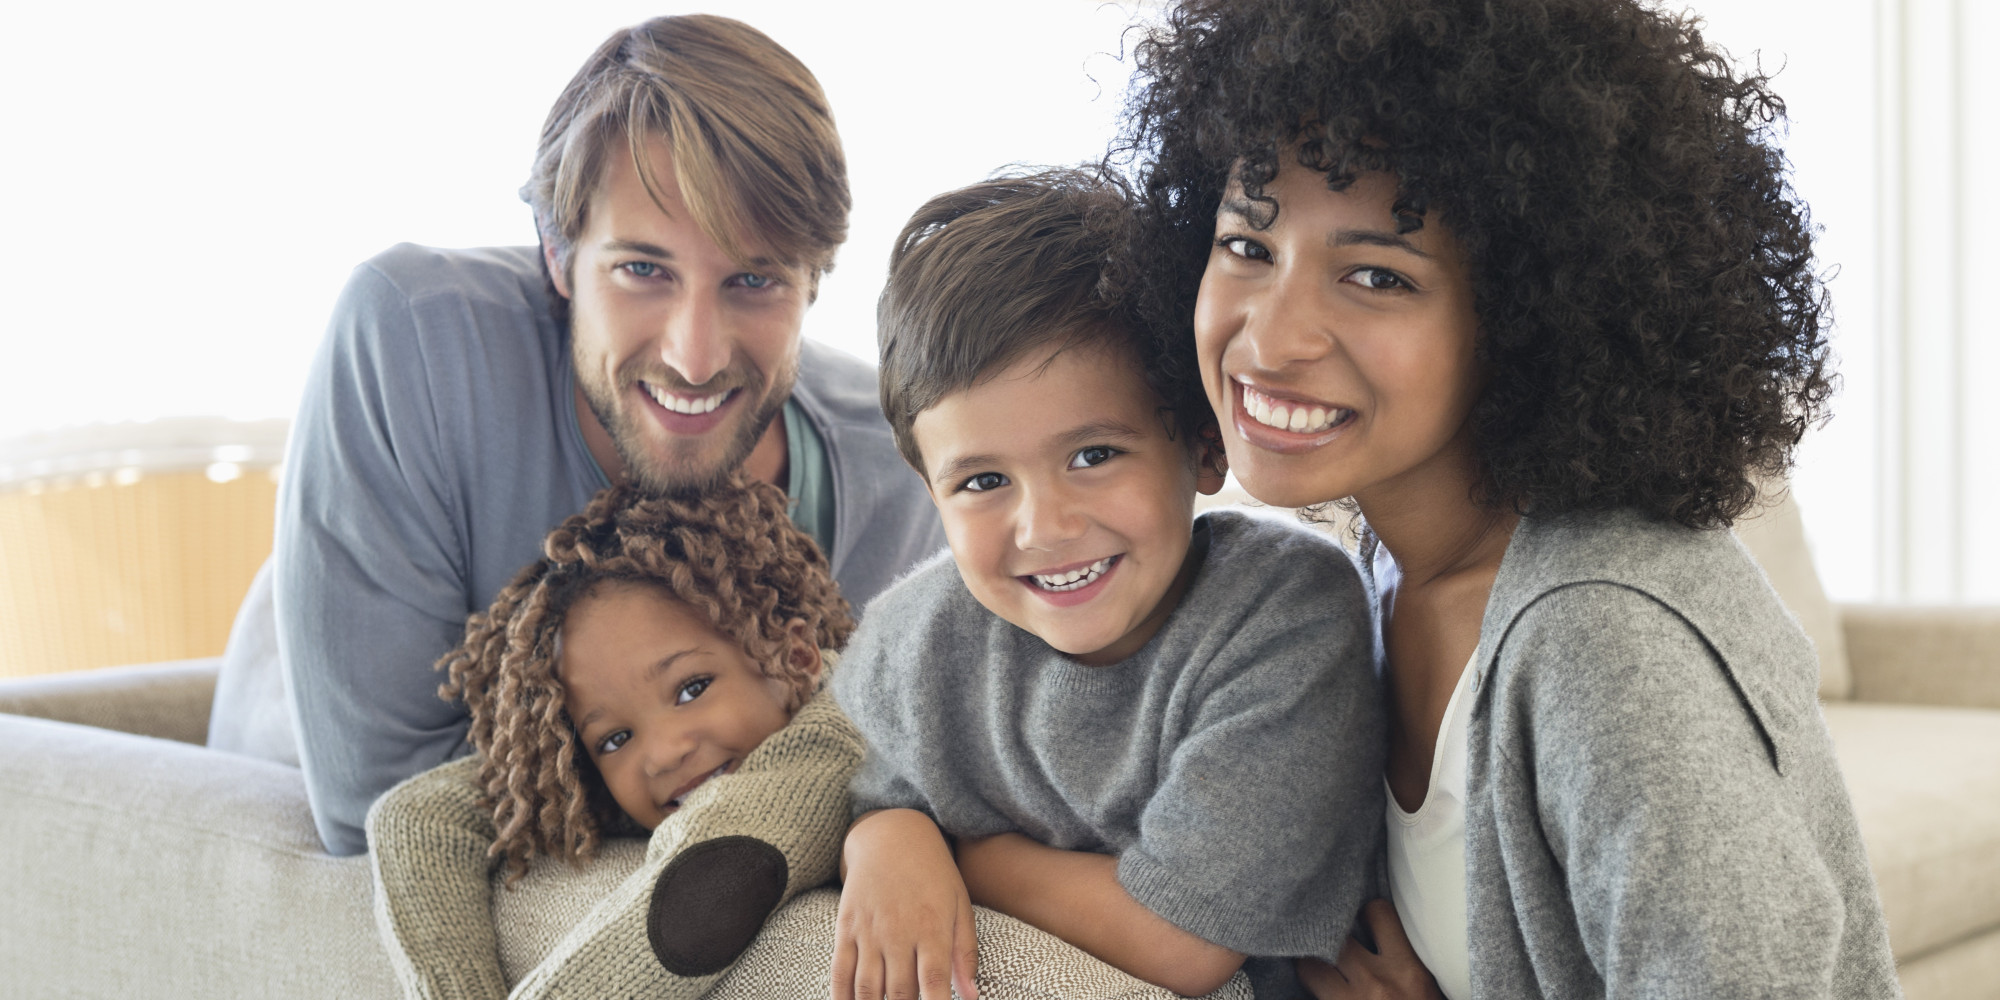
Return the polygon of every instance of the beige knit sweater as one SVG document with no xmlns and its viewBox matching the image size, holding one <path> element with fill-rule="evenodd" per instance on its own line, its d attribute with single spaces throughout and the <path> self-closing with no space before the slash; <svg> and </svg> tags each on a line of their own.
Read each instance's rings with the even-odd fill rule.
<svg viewBox="0 0 2000 1000">
<path fill-rule="evenodd" d="M 781 850 L 790 868 L 784 899 L 831 879 L 849 822 L 848 785 L 863 756 L 864 741 L 827 693 L 822 693 L 749 755 L 736 772 L 706 783 L 651 834 L 644 864 L 597 905 L 510 993 L 502 975 L 492 917 L 492 862 L 487 853 L 497 835 L 490 812 L 478 806 L 478 757 L 461 758 L 412 778 L 384 794 L 366 818 L 379 931 L 406 997 L 430 1000 L 635 996 L 694 1000 L 723 976 L 681 977 L 666 972 L 648 945 L 646 922 L 652 887 L 665 866 L 687 846 L 727 835 L 753 836 Z"/>
</svg>

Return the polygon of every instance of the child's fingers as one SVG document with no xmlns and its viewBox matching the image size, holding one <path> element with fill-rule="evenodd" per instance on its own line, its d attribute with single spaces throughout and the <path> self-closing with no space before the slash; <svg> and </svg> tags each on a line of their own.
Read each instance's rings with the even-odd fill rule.
<svg viewBox="0 0 2000 1000">
<path fill-rule="evenodd" d="M 857 959 L 857 946 L 845 921 L 837 922 L 835 947 L 831 969 L 831 1000 L 854 1000 Z"/>
<path fill-rule="evenodd" d="M 1364 908 L 1363 915 L 1375 941 L 1377 953 L 1398 960 L 1407 956 L 1414 959 L 1415 953 L 1393 904 L 1388 899 L 1378 898 L 1370 901 Z"/>
<path fill-rule="evenodd" d="M 854 1000 L 883 1000 L 889 987 L 888 976 L 882 957 L 872 949 L 861 952 L 859 956 L 852 983 Z"/>
<path fill-rule="evenodd" d="M 915 970 L 917 994 L 922 1000 L 951 1000 L 951 989 L 953 981 L 953 957 L 949 951 L 935 948 L 926 948 L 919 951 Z"/>
<path fill-rule="evenodd" d="M 969 897 L 961 895 L 958 916 L 954 929 L 952 945 L 951 978 L 962 1000 L 978 1000 L 976 977 L 978 957 L 975 919 Z"/>
</svg>

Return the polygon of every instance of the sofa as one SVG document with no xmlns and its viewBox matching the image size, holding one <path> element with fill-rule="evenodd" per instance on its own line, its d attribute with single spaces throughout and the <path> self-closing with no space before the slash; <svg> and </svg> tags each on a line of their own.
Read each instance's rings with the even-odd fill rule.
<svg viewBox="0 0 2000 1000">
<path fill-rule="evenodd" d="M 298 770 L 203 747 L 218 660 L 192 661 L 0 681 L 0 881 L 0 997 L 394 997 L 396 982 L 374 929 L 367 859 L 329 857 L 316 839 Z M 2000 609 L 1829 604 L 1812 569 L 1795 509 L 1786 501 L 1740 527 L 1738 532 L 1815 642 L 1822 659 L 1822 699 L 1880 888 L 1906 993 L 1911 1000 L 2000 1000 Z M 519 891 L 496 894 L 503 964 L 512 980 L 535 962 L 578 911 L 591 883 L 607 886 L 637 862 L 637 841 L 619 844 L 584 872 L 539 868 Z M 780 914 L 792 937 L 775 929 L 754 953 L 769 963 L 814 943 L 797 928 L 824 928 L 832 893 L 802 897 Z M 996 940 L 1027 932 L 986 914 Z M 1067 996 L 1065 986 L 1021 987 L 1018 996 Z M 819 995 L 805 976 L 799 995 Z"/>
</svg>

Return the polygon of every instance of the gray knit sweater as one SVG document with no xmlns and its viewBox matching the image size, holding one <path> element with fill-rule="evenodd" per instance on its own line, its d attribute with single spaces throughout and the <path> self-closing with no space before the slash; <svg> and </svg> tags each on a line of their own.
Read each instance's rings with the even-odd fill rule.
<svg viewBox="0 0 2000 1000">
<path fill-rule="evenodd" d="M 1874 998 L 1899 996 L 1880 903 L 1816 697 L 1816 663 L 1811 645 L 1732 534 L 1696 531 L 1616 513 L 1521 522 L 1502 561 L 1483 620 L 1469 729 L 1467 867 L 1472 984 L 1477 998 Z"/>
<path fill-rule="evenodd" d="M 1119 881 L 1140 903 L 1194 935 L 1254 956 L 1336 955 L 1372 879 L 1371 860 L 1382 837 L 1385 722 L 1363 587 L 1349 557 L 1332 542 L 1297 525 L 1215 511 L 1196 524 L 1197 545 L 1207 535 L 1206 559 L 1179 606 L 1145 647 L 1118 665 L 1084 667 L 979 605 L 947 559 L 923 566 L 871 604 L 850 645 L 833 690 L 870 745 L 854 787 L 855 808 L 910 807 L 925 810 L 955 837 L 1017 831 L 1055 848 L 1116 854 Z"/>
</svg>

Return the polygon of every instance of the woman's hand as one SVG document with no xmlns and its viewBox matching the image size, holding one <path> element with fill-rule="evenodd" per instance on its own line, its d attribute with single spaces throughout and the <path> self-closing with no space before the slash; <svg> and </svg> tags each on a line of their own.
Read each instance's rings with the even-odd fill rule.
<svg viewBox="0 0 2000 1000">
<path fill-rule="evenodd" d="M 842 862 L 844 883 L 839 906 L 831 984 L 833 1000 L 881 1000 L 886 997 L 932 1000 L 950 1000 L 953 986 L 964 1000 L 978 1000 L 975 982 L 977 950 L 971 901 L 950 850 L 936 824 L 925 814 L 907 808 L 873 811 L 855 822 L 847 837 Z"/>
<path fill-rule="evenodd" d="M 1392 903 L 1385 899 L 1375 899 L 1364 908 L 1363 916 L 1380 950 L 1371 951 L 1356 938 L 1350 935 L 1335 965 L 1309 958 L 1297 960 L 1297 972 L 1316 1000 L 1445 1000 L 1437 984 L 1414 951 Z"/>
</svg>

